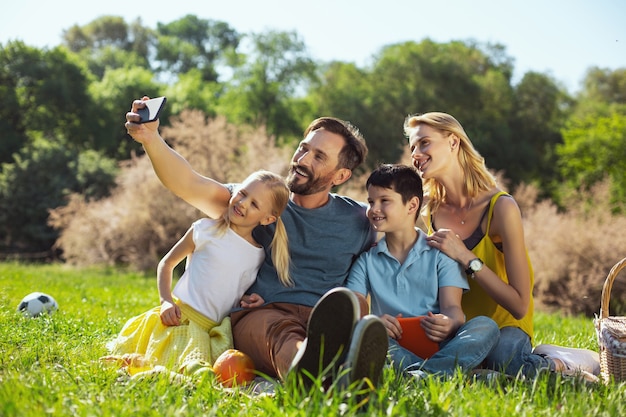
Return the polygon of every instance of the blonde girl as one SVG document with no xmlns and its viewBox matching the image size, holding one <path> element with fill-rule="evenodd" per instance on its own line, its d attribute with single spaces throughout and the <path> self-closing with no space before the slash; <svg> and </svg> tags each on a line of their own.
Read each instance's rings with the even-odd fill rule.
<svg viewBox="0 0 626 417">
<path fill-rule="evenodd" d="M 265 256 L 263 247 L 257 243 L 252 234 L 254 227 L 276 223 L 276 232 L 271 243 L 271 257 L 283 285 L 290 286 L 288 241 L 281 216 L 289 200 L 289 191 L 283 178 L 268 171 L 256 171 L 234 190 L 226 210 L 219 219 L 203 218 L 195 222 L 186 233 L 159 262 L 157 276 L 160 306 L 128 321 L 117 338 L 108 344 L 111 355 L 102 359 L 119 361 L 132 374 L 163 369 L 178 372 L 185 372 L 211 365 L 222 352 L 233 347 L 229 313 L 234 307 L 263 304 L 263 299 L 255 293 L 244 297 L 244 293 L 254 281 Z M 173 269 L 187 257 L 185 271 L 172 292 Z"/>
</svg>

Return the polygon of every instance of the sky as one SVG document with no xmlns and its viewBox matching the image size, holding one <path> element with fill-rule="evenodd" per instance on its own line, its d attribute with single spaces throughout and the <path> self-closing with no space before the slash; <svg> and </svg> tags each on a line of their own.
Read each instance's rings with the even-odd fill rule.
<svg viewBox="0 0 626 417">
<path fill-rule="evenodd" d="M 622 0 L 362 0 L 312 0 L 308 2 L 293 0 L 181 0 L 171 1 L 157 0 L 138 2 L 115 0 L 94 1 L 60 0 L 13 0 L 5 2 L 0 13 L 0 45 L 12 40 L 21 40 L 28 45 L 41 48 L 59 46 L 63 31 L 76 24 L 82 26 L 103 15 L 121 16 L 129 23 L 140 17 L 144 26 L 155 28 L 157 23 L 169 23 L 188 14 L 204 19 L 224 21 L 240 33 L 259 33 L 267 30 L 296 31 L 307 47 L 311 58 L 322 61 L 340 60 L 366 67 L 383 46 L 408 41 L 419 42 L 427 38 L 437 42 L 447 42 L 455 40 L 503 44 L 508 55 L 514 59 L 514 84 L 529 70 L 548 74 L 572 93 L 579 91 L 586 71 L 592 66 L 613 70 L 626 67 L 626 1 Z"/>
</svg>

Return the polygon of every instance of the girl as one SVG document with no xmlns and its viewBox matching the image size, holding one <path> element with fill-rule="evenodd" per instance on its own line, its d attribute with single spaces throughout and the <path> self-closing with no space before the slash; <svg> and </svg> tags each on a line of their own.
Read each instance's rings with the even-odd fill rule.
<svg viewBox="0 0 626 417">
<path fill-rule="evenodd" d="M 487 367 L 514 375 L 519 372 L 532 377 L 540 368 L 556 371 L 584 371 L 597 374 L 599 370 L 598 355 L 592 351 L 544 345 L 538 346 L 532 353 L 533 321 L 533 296 L 534 273 L 527 252 L 519 207 L 512 197 L 498 188 L 494 178 L 486 168 L 484 160 L 475 149 L 460 123 L 449 114 L 434 112 L 406 117 L 403 133 L 408 137 L 413 164 L 421 174 L 427 199 L 423 212 L 423 218 L 428 230 L 428 243 L 461 264 L 469 278 L 470 291 L 463 295 L 462 306 L 468 320 L 479 315 L 490 317 L 500 326 L 500 341 L 486 359 Z"/>
<path fill-rule="evenodd" d="M 190 372 L 199 366 L 210 366 L 221 353 L 233 346 L 229 312 L 240 303 L 244 306 L 263 304 L 263 299 L 255 294 L 242 298 L 245 291 L 251 286 L 264 259 L 264 249 L 253 239 L 252 232 L 256 226 L 276 223 L 276 232 L 270 247 L 272 259 L 283 285 L 291 285 L 287 236 L 280 216 L 288 203 L 289 191 L 284 180 L 279 176 L 267 171 L 257 171 L 249 176 L 234 192 L 222 217 L 216 220 L 205 218 L 196 221 L 159 263 L 157 273 L 158 288 L 161 305 L 128 321 L 117 338 L 108 344 L 111 355 L 102 359 L 121 363 L 131 374 L 154 370 L 157 365 L 178 372 Z M 186 270 L 172 292 L 171 288 L 173 269 L 187 256 Z"/>
</svg>

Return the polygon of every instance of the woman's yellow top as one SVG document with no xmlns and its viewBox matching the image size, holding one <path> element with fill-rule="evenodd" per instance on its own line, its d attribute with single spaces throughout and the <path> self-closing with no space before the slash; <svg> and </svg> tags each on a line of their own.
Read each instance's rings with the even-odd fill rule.
<svg viewBox="0 0 626 417">
<path fill-rule="evenodd" d="M 498 324 L 499 328 L 508 327 L 517 327 L 527 333 L 532 341 L 533 335 L 533 320 L 534 302 L 532 294 L 534 283 L 534 274 L 528 253 L 526 253 L 530 272 L 530 300 L 527 314 L 520 320 L 516 319 L 504 308 L 496 303 L 474 279 L 468 279 L 470 290 L 464 293 L 462 300 L 462 308 L 468 320 L 477 316 L 486 316 L 491 318 Z M 489 233 L 495 202 L 500 196 L 509 194 L 501 191 L 492 197 L 488 209 L 486 233 L 474 248 L 468 248 L 504 282 L 508 284 L 508 277 L 506 272 L 504 255 L 502 251 L 498 249 L 490 238 Z M 427 218 L 428 235 L 434 232 L 430 214 Z"/>
</svg>

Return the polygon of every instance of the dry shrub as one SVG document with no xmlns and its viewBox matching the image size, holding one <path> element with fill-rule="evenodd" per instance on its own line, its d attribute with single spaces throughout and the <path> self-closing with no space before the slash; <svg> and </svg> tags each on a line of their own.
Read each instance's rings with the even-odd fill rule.
<svg viewBox="0 0 626 417">
<path fill-rule="evenodd" d="M 174 149 L 187 159 L 196 171 L 224 183 L 241 181 L 250 173 L 259 169 L 264 169 L 281 174 L 285 174 L 293 149 L 282 149 L 275 146 L 274 139 L 268 136 L 264 128 L 240 127 L 228 124 L 225 118 L 220 116 L 215 119 L 208 121 L 203 113 L 197 110 L 189 110 L 171 120 L 171 127 L 163 127 L 162 135 Z"/>
<path fill-rule="evenodd" d="M 517 187 L 515 197 L 523 209 L 526 240 L 535 273 L 535 287 L 534 292 L 537 308 L 548 311 L 558 310 L 565 314 L 584 314 L 590 316 L 598 312 L 600 307 L 602 286 L 612 266 L 626 256 L 626 217 L 611 215 L 609 188 L 608 183 L 602 183 L 586 195 L 580 194 L 578 199 L 569 201 L 566 212 L 559 212 L 554 204 L 546 200 L 532 205 L 528 203 L 535 200 L 538 192 L 530 186 Z M 626 274 L 621 274 L 616 280 L 611 292 L 612 309 L 623 310 L 626 293 Z M 594 201 L 590 210 L 585 201 Z"/>
<path fill-rule="evenodd" d="M 56 245 L 62 249 L 64 259 L 69 263 L 77 265 L 124 265 L 143 271 L 155 269 L 158 261 L 185 232 L 193 221 L 202 216 L 200 212 L 178 198 L 161 184 L 152 169 L 149 159 L 144 155 L 125 163 L 117 180 L 117 186 L 109 198 L 93 202 L 87 202 L 80 196 L 73 196 L 67 205 L 52 211 L 50 217 L 50 224 L 61 231 Z M 200 111 L 187 111 L 174 120 L 170 128 L 163 128 L 162 134 L 189 161 L 196 171 L 222 182 L 235 182 L 243 180 L 250 172 L 262 168 L 283 174 L 288 162 L 288 151 L 276 148 L 263 130 L 239 129 L 226 123 L 224 119 L 207 120 Z"/>
</svg>

